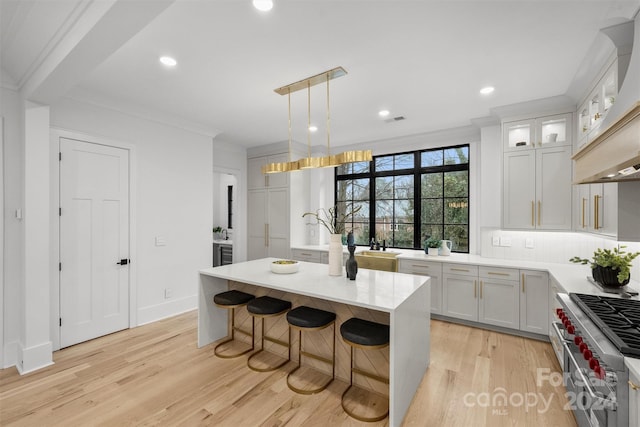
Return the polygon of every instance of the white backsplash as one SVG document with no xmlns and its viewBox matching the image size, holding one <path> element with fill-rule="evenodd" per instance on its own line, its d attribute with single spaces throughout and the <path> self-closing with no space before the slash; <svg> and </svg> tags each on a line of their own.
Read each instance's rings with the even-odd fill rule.
<svg viewBox="0 0 640 427">
<path fill-rule="evenodd" d="M 626 245 L 626 252 L 633 252 L 640 251 L 640 242 L 619 242 L 612 239 L 585 233 L 560 232 L 518 231 L 484 228 L 481 231 L 481 255 L 485 257 L 518 260 L 525 260 L 541 262 L 565 263 L 570 264 L 569 259 L 574 256 L 591 259 L 594 251 L 598 248 L 612 248 L 618 245 Z M 633 280 L 640 281 L 640 256 L 634 260 L 631 276 Z M 494 246 L 493 241 L 496 237 L 503 240 L 510 240 L 510 246 Z M 534 247 L 529 249 L 525 246 L 529 238 Z"/>
</svg>

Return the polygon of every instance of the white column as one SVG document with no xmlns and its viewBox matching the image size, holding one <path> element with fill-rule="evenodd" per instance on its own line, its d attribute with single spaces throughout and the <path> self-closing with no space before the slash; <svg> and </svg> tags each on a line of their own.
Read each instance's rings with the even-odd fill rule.
<svg viewBox="0 0 640 427">
<path fill-rule="evenodd" d="M 24 219 L 25 223 L 24 234 L 24 285 L 22 297 L 23 318 L 17 368 L 23 374 L 52 364 L 52 344 L 50 338 L 50 273 L 49 240 L 50 227 L 49 218 L 50 200 L 49 177 L 50 173 L 49 122 L 49 107 L 27 102 L 25 107 L 24 126 L 25 157 L 24 178 Z"/>
</svg>

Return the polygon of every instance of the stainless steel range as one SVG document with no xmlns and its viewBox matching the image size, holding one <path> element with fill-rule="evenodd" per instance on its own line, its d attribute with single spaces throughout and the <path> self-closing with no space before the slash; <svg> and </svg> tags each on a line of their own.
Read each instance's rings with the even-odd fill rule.
<svg viewBox="0 0 640 427">
<path fill-rule="evenodd" d="M 562 351 L 558 352 L 564 372 L 564 380 L 570 405 L 580 426 L 588 426 L 627 427 L 629 420 L 628 372 L 624 362 L 624 356 L 640 358 L 640 301 L 635 299 L 608 297 L 576 293 L 556 295 L 561 306 L 556 312 L 559 321 L 552 323 L 556 339 L 562 344 Z"/>
</svg>

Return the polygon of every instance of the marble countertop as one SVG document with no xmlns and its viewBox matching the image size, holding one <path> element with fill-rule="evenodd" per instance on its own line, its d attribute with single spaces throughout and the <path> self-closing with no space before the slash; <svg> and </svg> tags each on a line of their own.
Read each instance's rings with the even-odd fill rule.
<svg viewBox="0 0 640 427">
<path fill-rule="evenodd" d="M 326 300 L 388 312 L 392 312 L 404 302 L 408 297 L 429 280 L 428 277 L 399 273 L 363 269 L 359 270 L 355 281 L 351 281 L 344 276 L 329 276 L 327 265 L 300 261 L 299 272 L 292 274 L 276 274 L 271 272 L 270 265 L 277 258 L 265 258 L 256 260 L 203 269 L 198 272 L 201 274 L 236 281 Z"/>
<path fill-rule="evenodd" d="M 435 262 L 509 268 L 527 269 L 543 271 L 547 271 L 559 283 L 562 292 L 573 293 L 581 293 L 617 297 L 619 295 L 605 293 L 585 279 L 592 274 L 589 266 L 569 263 L 558 263 L 540 262 L 483 257 L 478 255 L 453 253 L 449 256 L 432 256 L 425 254 L 423 250 L 400 249 L 393 248 L 386 251 L 386 253 L 398 253 L 397 259 L 419 260 Z M 322 251 L 328 251 L 328 245 L 308 245 L 292 247 L 298 249 Z M 628 287 L 640 292 L 640 283 L 632 278 Z M 359 246 L 356 253 L 370 249 Z M 632 299 L 640 299 L 638 296 Z"/>
</svg>

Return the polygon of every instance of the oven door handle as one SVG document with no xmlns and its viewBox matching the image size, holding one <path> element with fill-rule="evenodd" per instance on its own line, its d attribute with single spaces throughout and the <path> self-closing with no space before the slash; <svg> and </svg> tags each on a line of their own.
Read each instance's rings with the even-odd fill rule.
<svg viewBox="0 0 640 427">
<path fill-rule="evenodd" d="M 556 334 L 560 340 L 563 344 L 570 341 L 564 338 L 564 337 L 558 326 L 558 322 L 552 322 L 551 324 Z"/>
<path fill-rule="evenodd" d="M 595 394 L 595 391 L 591 387 L 589 380 L 585 376 L 578 364 L 569 347 L 566 341 L 563 341 L 563 345 L 566 352 L 577 372 L 585 388 L 592 399 L 594 403 L 597 402 L 604 408 L 611 410 L 617 410 L 617 403 L 615 400 L 604 398 Z"/>
</svg>

